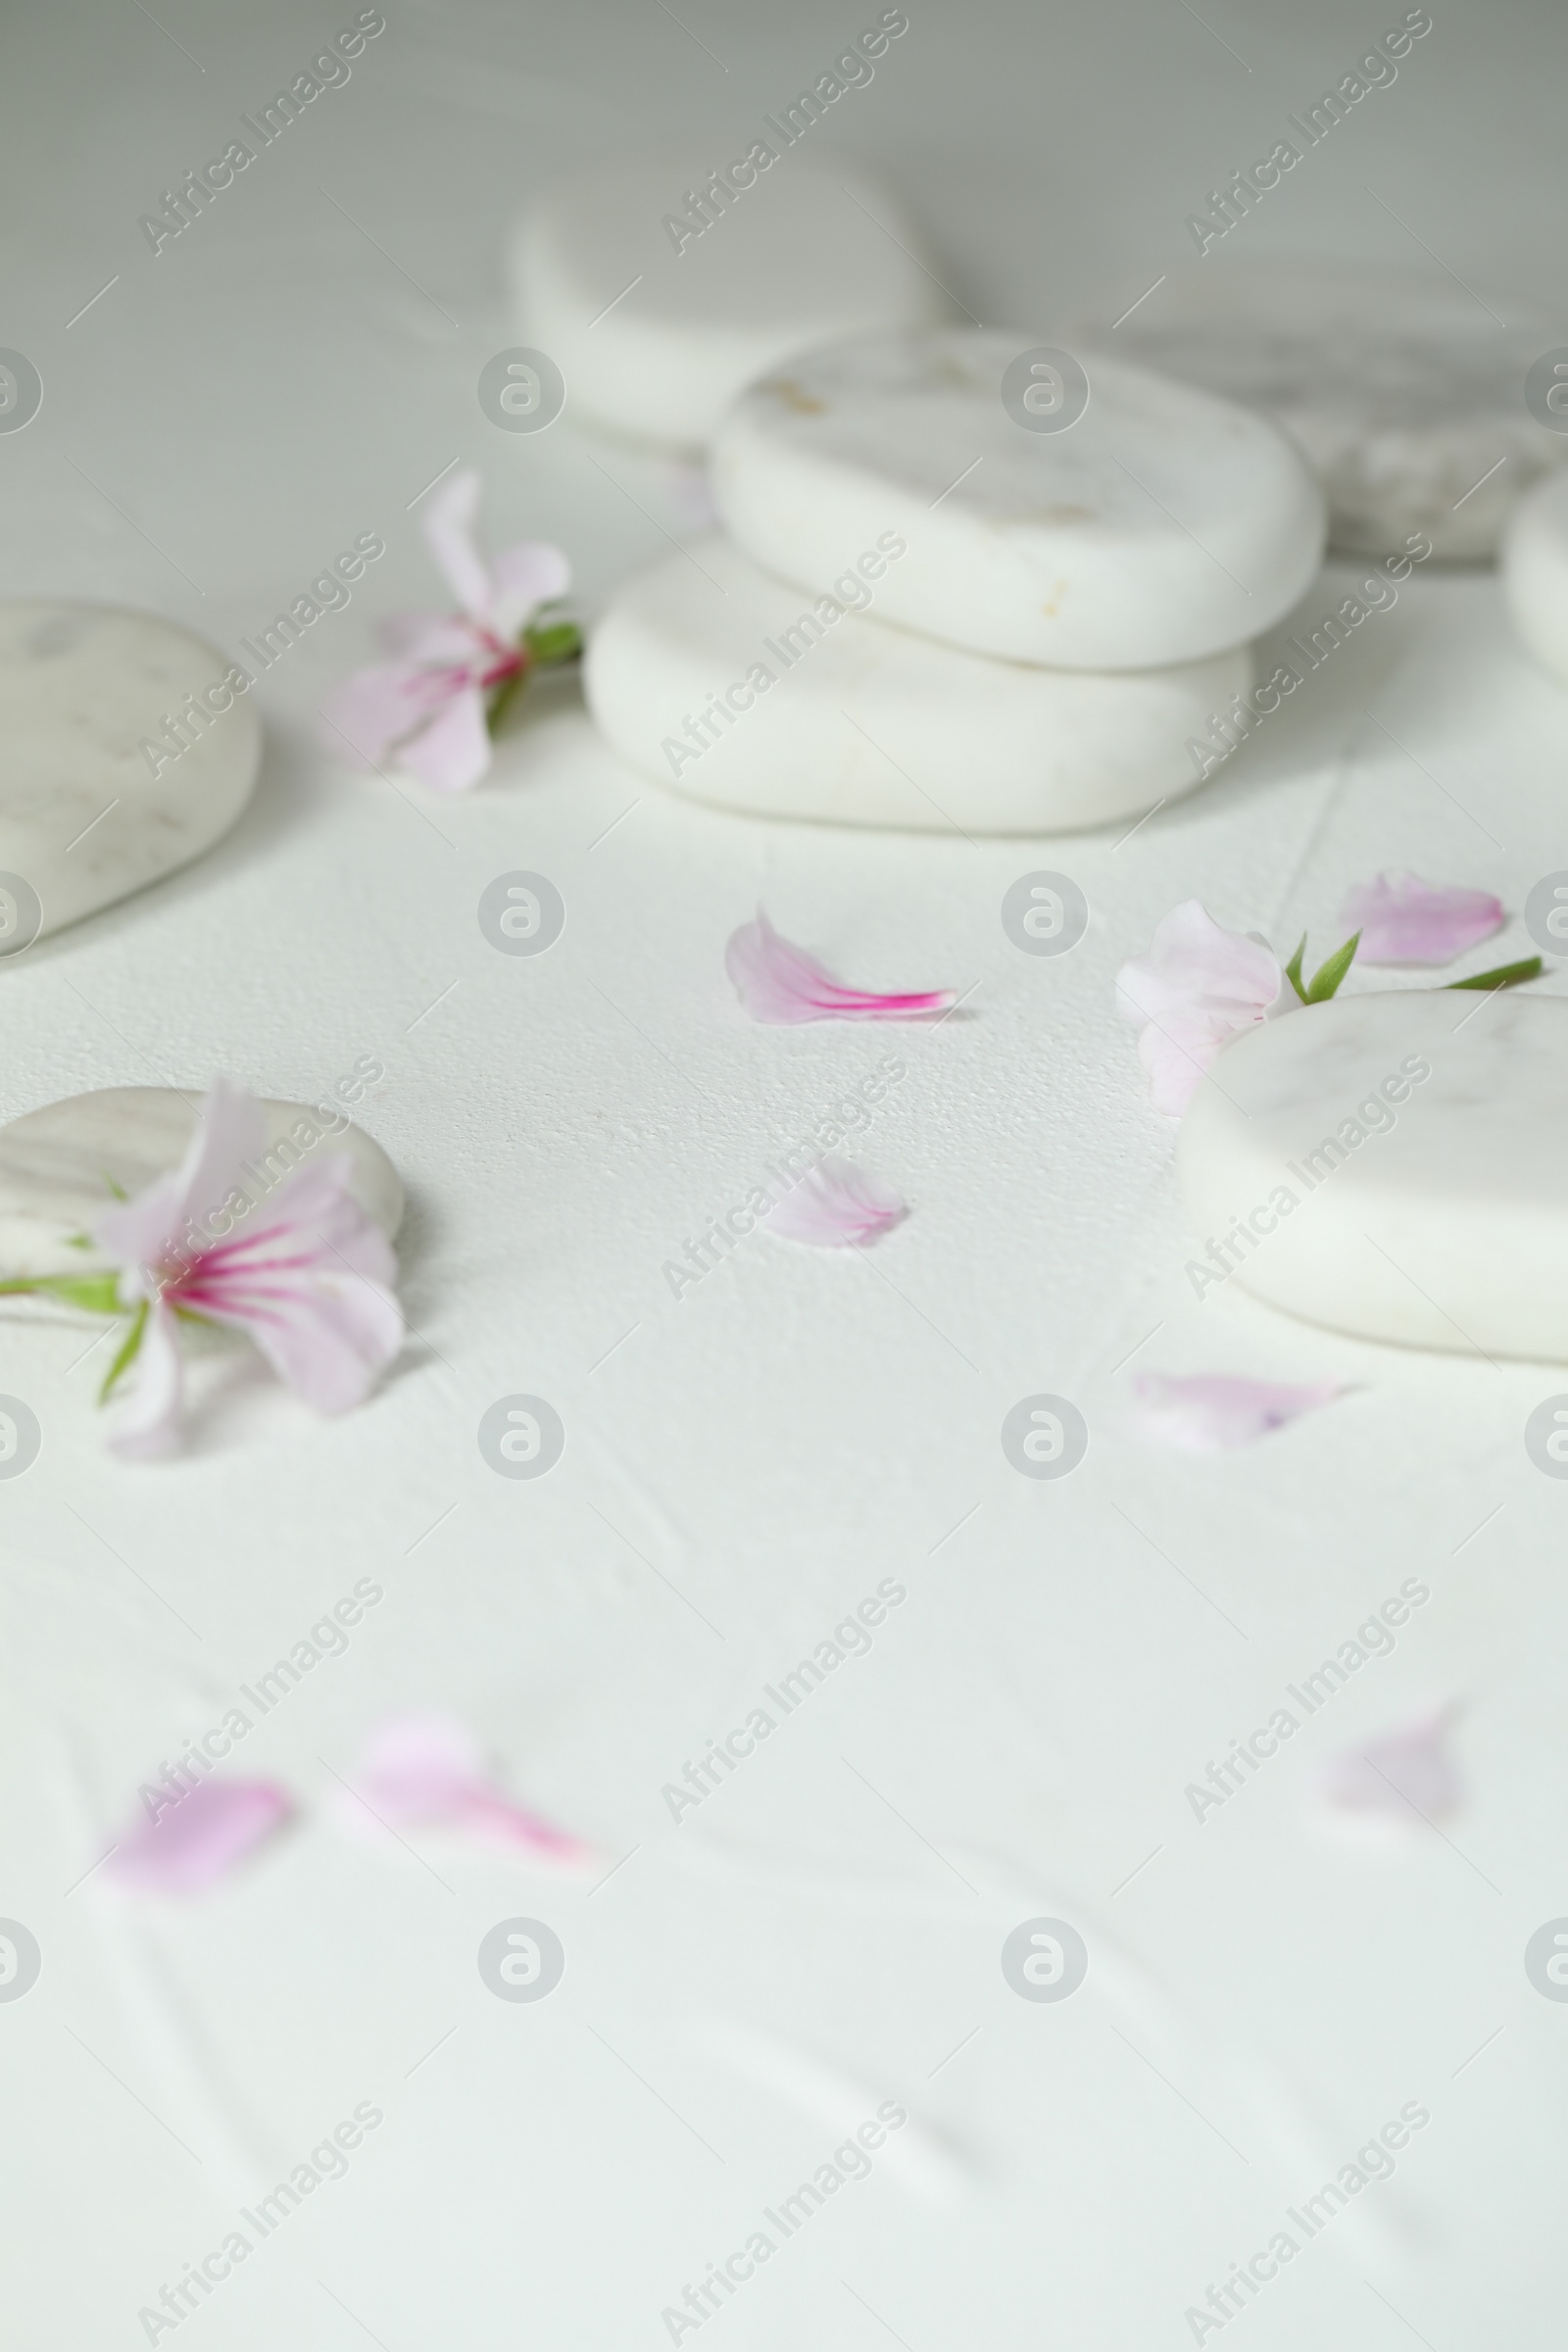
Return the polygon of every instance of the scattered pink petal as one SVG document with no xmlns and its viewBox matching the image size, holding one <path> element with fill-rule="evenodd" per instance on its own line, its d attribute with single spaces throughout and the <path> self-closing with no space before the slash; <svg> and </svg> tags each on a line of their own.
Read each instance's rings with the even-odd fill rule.
<svg viewBox="0 0 1568 2352">
<path fill-rule="evenodd" d="M 404 1322 L 394 1291 L 396 1264 L 391 1244 L 348 1191 L 352 1163 L 342 1152 L 292 1167 L 270 1191 L 252 1200 L 267 1131 L 256 1100 L 219 1080 L 208 1097 L 180 1167 L 100 1216 L 95 1238 L 119 1264 L 120 1302 L 148 1309 L 141 1346 L 125 1376 L 126 1404 L 109 1439 L 114 1449 L 135 1459 L 172 1451 L 179 1438 L 181 1389 L 175 1319 L 182 1313 L 244 1331 L 285 1383 L 321 1414 L 337 1414 L 361 1402 L 403 1342 Z"/>
<path fill-rule="evenodd" d="M 387 1720 L 368 1740 L 348 1778 L 354 1794 L 339 1805 L 340 1818 L 361 1831 L 377 1820 L 394 1829 L 409 1826 L 454 1826 L 477 1831 L 546 1855 L 563 1864 L 585 1864 L 593 1859 L 593 1849 L 509 1798 L 487 1773 L 479 1745 L 460 1723 L 437 1714 L 412 1714 Z"/>
<path fill-rule="evenodd" d="M 747 1012 L 759 1022 L 784 1024 L 825 1019 L 905 1019 L 947 1011 L 955 1001 L 954 992 L 947 990 L 912 994 L 863 992 L 843 986 L 810 955 L 779 936 L 760 907 L 756 920 L 737 929 L 726 946 L 725 967 Z"/>
<path fill-rule="evenodd" d="M 825 1247 L 863 1246 L 875 1241 L 907 1213 L 906 1203 L 888 1186 L 866 1168 L 830 1153 L 817 1162 L 762 1220 L 768 1231 L 779 1238 Z"/>
<path fill-rule="evenodd" d="M 1359 963 L 1443 965 L 1494 933 L 1506 919 L 1502 903 L 1494 896 L 1478 890 L 1428 885 L 1411 872 L 1380 874 L 1372 883 L 1354 887 L 1346 896 L 1340 919 L 1347 935 L 1360 930 Z"/>
<path fill-rule="evenodd" d="M 1436 1826 L 1455 1814 L 1463 1798 L 1462 1783 L 1446 1745 L 1458 1710 L 1450 1705 L 1412 1721 L 1385 1737 L 1344 1749 L 1318 1774 L 1314 1790 L 1318 1814 L 1339 1829 L 1377 1842 L 1395 1841 Z"/>
<path fill-rule="evenodd" d="M 292 1816 L 294 1806 L 287 1792 L 274 1783 L 213 1777 L 196 1783 L 188 1791 L 161 1805 L 156 1818 L 141 1818 L 111 1853 L 104 1867 L 116 1880 L 145 1892 L 193 1893 L 212 1886 Z"/>
<path fill-rule="evenodd" d="M 1136 1376 L 1137 1422 L 1143 1435 L 1170 1446 L 1194 1452 L 1220 1452 L 1247 1445 L 1301 1415 L 1334 1401 L 1343 1392 L 1338 1384 L 1275 1385 L 1242 1376 L 1210 1374 L 1177 1375 L 1147 1373 Z"/>
<path fill-rule="evenodd" d="M 1122 1017 L 1140 1029 L 1139 1056 L 1151 1080 L 1154 1107 L 1179 1117 L 1229 1037 L 1263 1021 L 1278 1002 L 1284 982 L 1283 968 L 1264 942 L 1220 927 L 1198 900 L 1183 902 L 1159 922 L 1147 955 L 1123 964 L 1116 980 L 1117 1004 Z"/>
</svg>

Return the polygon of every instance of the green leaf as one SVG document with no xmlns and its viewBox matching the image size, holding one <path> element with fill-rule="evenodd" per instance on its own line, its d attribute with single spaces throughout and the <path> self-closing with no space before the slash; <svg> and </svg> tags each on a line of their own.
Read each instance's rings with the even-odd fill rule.
<svg viewBox="0 0 1568 2352">
<path fill-rule="evenodd" d="M 1299 1001 L 1304 1004 L 1307 1000 L 1302 984 L 1302 960 L 1306 946 L 1306 934 L 1303 934 L 1296 952 L 1286 968 L 1286 976 L 1291 983 Z"/>
<path fill-rule="evenodd" d="M 1514 986 L 1541 976 L 1544 958 L 1538 956 L 1444 985 L 1453 990 L 1494 990 Z"/>
<path fill-rule="evenodd" d="M 128 1326 L 126 1334 L 109 1369 L 99 1394 L 99 1404 L 106 1402 L 119 1380 L 133 1361 L 141 1347 L 149 1312 L 149 1301 L 144 1299 L 139 1304 Z"/>
<path fill-rule="evenodd" d="M 565 620 L 541 627 L 531 627 L 525 632 L 523 641 L 535 662 L 541 665 L 555 665 L 576 659 L 582 651 L 582 633 L 575 621 Z"/>
<path fill-rule="evenodd" d="M 89 1250 L 95 1246 L 92 1237 L 83 1233 L 68 1237 L 68 1246 L 78 1250 Z"/>
<path fill-rule="evenodd" d="M 77 1276 L 61 1275 L 38 1278 L 34 1287 L 40 1292 L 89 1312 L 113 1315 L 121 1311 L 118 1273 L 110 1272 Z"/>
<path fill-rule="evenodd" d="M 1306 989 L 1303 1003 L 1310 1004 L 1325 1002 L 1333 998 L 1349 969 L 1354 958 L 1361 935 L 1359 931 L 1321 965 Z"/>
</svg>

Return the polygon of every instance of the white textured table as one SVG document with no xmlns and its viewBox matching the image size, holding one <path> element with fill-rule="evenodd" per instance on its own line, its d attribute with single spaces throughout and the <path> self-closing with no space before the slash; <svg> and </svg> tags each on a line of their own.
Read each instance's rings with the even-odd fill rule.
<svg viewBox="0 0 1568 2352">
<path fill-rule="evenodd" d="M 389 558 L 263 682 L 270 753 L 251 813 L 208 861 L 5 970 L 4 1116 L 82 1088 L 232 1075 L 268 1095 L 308 1098 L 368 1053 L 387 1065 L 362 1115 L 410 1182 L 405 1295 L 419 1337 L 368 1410 L 324 1427 L 258 1377 L 214 1396 L 183 1460 L 130 1471 L 103 1453 L 78 1331 L 8 1320 L 1 1386 L 33 1404 L 44 1451 L 0 1496 L 0 1910 L 37 1936 L 44 1973 L 0 2018 L 8 2337 L 70 2352 L 147 2342 L 138 2312 L 238 2228 L 256 2242 L 170 2338 L 239 2351 L 663 2345 L 662 2311 L 761 2229 L 776 2250 L 700 2328 L 708 2352 L 1191 2344 L 1186 2311 L 1286 2228 L 1301 2251 L 1226 2328 L 1268 2352 L 1541 2352 L 1556 2348 L 1567 2015 L 1526 1982 L 1526 1937 L 1568 1908 L 1563 1488 L 1526 1457 L 1525 1417 L 1568 1376 L 1356 1346 L 1186 1284 L 1167 1132 L 1149 1110 L 1110 977 L 1176 899 L 1326 952 L 1343 887 L 1390 864 L 1523 895 L 1568 859 L 1568 701 L 1511 648 L 1491 577 L 1413 578 L 1206 789 L 1117 846 L 835 836 L 721 817 L 642 786 L 597 747 L 568 692 L 540 702 L 487 788 L 448 806 L 339 773 L 311 747 L 311 711 L 384 612 L 431 592 L 411 502 L 454 457 L 485 466 L 496 538 L 542 530 L 573 550 L 589 599 L 683 526 L 658 466 L 558 428 L 532 442 L 489 427 L 472 385 L 512 333 L 494 299 L 501 214 L 546 171 L 671 120 L 726 141 L 826 66 L 848 23 L 821 9 L 761 26 L 682 10 L 728 75 L 661 12 L 407 11 L 209 213 L 153 257 L 136 216 L 307 63 L 327 23 L 291 7 L 247 24 L 174 1 L 13 32 L 0 165 L 11 221 L 4 334 L 43 375 L 43 412 L 0 446 L 0 590 L 138 602 L 230 644 L 264 624 L 358 531 L 382 531 Z M 994 10 L 923 24 L 822 131 L 899 173 L 936 220 L 972 309 L 1030 321 L 1108 274 L 1133 297 L 1174 260 L 1201 192 L 1352 61 L 1368 30 L 1354 12 L 1215 22 L 1251 74 L 1186 13 L 1124 9 L 1069 33 Z M 1447 258 L 1560 297 L 1547 241 L 1568 190 L 1546 112 L 1564 42 L 1518 12 L 1485 33 L 1448 22 L 1237 235 L 1409 257 L 1364 182 Z M 301 1826 L 214 1893 L 181 1907 L 119 1904 L 91 1866 L 157 1767 L 368 1575 L 385 1596 L 243 1745 L 301 1797 Z M 515 1788 L 620 1865 L 592 1894 L 469 1848 L 349 1840 L 328 1805 L 365 1729 L 399 1705 L 442 1705 L 481 1731 Z M 894 1045 L 908 1064 L 863 1143 L 913 1212 L 864 1262 L 752 1240 L 676 1302 L 661 1268 Z M 1301 1809 L 1317 1762 L 1449 1698 L 1468 1799 L 1452 1823 L 1375 1857 L 1325 1840 Z M 723 941 L 756 905 L 857 980 L 971 992 L 936 1033 L 751 1027 L 722 977 Z M 1140 1365 L 1348 1381 L 1352 1395 L 1249 1452 L 1209 1461 L 1153 1451 L 1125 1427 L 1130 1350 Z M 1411 1576 L 1432 1598 L 1275 1761 L 1200 1827 L 1182 1791 Z M 907 1592 L 855 1656 L 677 1826 L 661 1792 L 886 1578 Z M 814 2066 L 848 2079 L 851 2122 L 895 2099 L 910 2124 L 788 2238 L 766 2220 L 849 2134 L 809 2105 Z M 1041 1389 L 1072 1396 L 1091 1424 L 1088 1459 L 1059 1485 L 1018 1478 L 998 1444 L 1005 1410 Z M 1005 888 L 1038 866 L 1070 871 L 1092 905 L 1089 936 L 1060 960 L 1019 955 L 998 917 Z M 565 1979 L 537 2006 L 495 2000 L 475 1968 L 480 1937 L 510 1916 L 543 1917 L 565 1945 Z M 498 956 L 474 920 L 483 887 L 514 867 L 550 875 L 568 920 L 545 956 Z M 482 1411 L 516 1391 L 554 1401 L 567 1447 L 541 1481 L 494 1477 L 475 1444 Z M 1041 1914 L 1075 1924 L 1091 1963 L 1070 2000 L 1021 2001 L 1001 1973 L 1004 1936 Z M 1409 2102 L 1431 2121 L 1313 2239 L 1286 2220 Z M 237 2220 L 367 2102 L 383 2121 L 267 2236 Z M 1540 215 L 1515 220 L 1511 161 L 1530 152 Z"/>
</svg>

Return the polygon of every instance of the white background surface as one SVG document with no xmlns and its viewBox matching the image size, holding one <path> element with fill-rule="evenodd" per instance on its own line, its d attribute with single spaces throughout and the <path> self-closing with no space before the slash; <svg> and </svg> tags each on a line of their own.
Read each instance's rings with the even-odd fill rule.
<svg viewBox="0 0 1568 2352">
<path fill-rule="evenodd" d="M 1114 966 L 1190 892 L 1227 922 L 1327 949 L 1342 889 L 1388 863 L 1523 896 L 1567 858 L 1568 700 L 1510 646 L 1490 575 L 1416 578 L 1207 790 L 1114 846 L 840 837 L 729 819 L 659 795 L 596 747 L 568 691 L 540 702 L 486 787 L 454 806 L 342 774 L 311 746 L 313 708 L 387 612 L 433 591 L 410 501 L 455 456 L 484 466 L 493 537 L 559 537 L 591 600 L 682 526 L 658 466 L 559 428 L 531 443 L 491 430 L 472 395 L 482 362 L 515 337 L 497 297 L 504 220 L 541 177 L 615 142 L 711 126 L 714 161 L 858 27 L 831 9 L 680 11 L 727 74 L 661 9 L 397 8 L 353 74 L 156 261 L 135 220 L 353 16 L 162 7 L 64 10 L 11 25 L 0 161 L 8 238 L 4 333 L 44 374 L 43 413 L 0 447 L 0 586 L 137 603 L 232 645 L 367 528 L 390 553 L 266 682 L 263 786 L 235 836 L 190 873 L 46 944 L 5 974 L 4 1115 L 87 1087 L 230 1075 L 269 1095 L 309 1097 L 370 1052 L 389 1073 L 363 1112 L 410 1183 L 404 1292 L 418 1337 L 371 1405 L 325 1427 L 260 1379 L 227 1378 L 174 1466 L 129 1471 L 103 1453 L 77 1330 L 8 1326 L 4 1384 L 39 1413 L 44 1453 L 0 1498 L 4 1526 L 1 1907 L 39 1937 L 44 1976 L 0 2021 L 8 2337 L 74 2352 L 144 2343 L 136 2313 L 362 2100 L 385 2125 L 179 2331 L 192 2347 L 630 2351 L 669 2340 L 659 2316 L 844 2136 L 740 2077 L 704 2031 L 732 2017 L 894 2098 L 951 2147 L 959 2186 L 931 2204 L 884 2158 L 705 2324 L 705 2352 L 1038 2344 L 1156 2352 L 1192 2341 L 1183 2312 L 1411 2099 L 1433 2116 L 1398 2163 L 1230 2325 L 1268 2352 L 1542 2352 L 1559 2342 L 1565 2012 L 1526 1984 L 1524 1940 L 1567 1906 L 1560 1536 L 1568 1494 L 1529 1464 L 1522 1423 L 1564 1374 L 1401 1355 L 1293 1325 L 1234 1294 L 1191 1300 L 1169 1151 L 1109 1003 Z M 1182 218 L 1385 27 L 1349 7 L 1246 12 L 1218 1 L 1065 16 L 998 7 L 926 13 L 820 135 L 885 167 L 923 209 L 971 310 L 1033 327 L 1109 284 L 1133 297 L 1182 255 Z M 1432 35 L 1241 231 L 1264 247 L 1421 259 L 1387 205 L 1454 270 L 1562 301 L 1559 22 L 1440 7 Z M 149 1775 L 368 1573 L 386 1598 L 240 1751 L 299 1792 L 299 1830 L 192 1905 L 120 1905 L 90 1869 Z M 591 1896 L 471 1850 L 351 1841 L 327 1810 L 364 1729 L 397 1704 L 446 1705 L 483 1732 L 517 1790 L 625 1863 Z M 910 1067 L 862 1147 L 914 1213 L 862 1262 L 754 1241 L 676 1304 L 660 1267 L 894 1043 Z M 1450 1830 L 1375 1857 L 1323 1840 L 1302 1816 L 1313 1764 L 1441 1699 L 1458 1699 L 1467 1805 Z M 723 940 L 761 896 L 779 926 L 865 984 L 974 989 L 936 1034 L 748 1026 L 722 978 Z M 1348 1380 L 1353 1395 L 1250 1453 L 1212 1462 L 1156 1453 L 1126 1431 L 1127 1355 L 1144 1365 Z M 1431 1603 L 1258 1779 L 1200 1829 L 1182 1790 L 1411 1574 Z M 887 1575 L 909 1599 L 741 1773 L 675 1828 L 661 1787 Z M 997 1443 L 1006 1407 L 1038 1389 L 1074 1396 L 1092 1424 L 1088 1461 L 1059 1487 L 1018 1479 Z M 1059 963 L 1021 956 L 999 927 L 1003 891 L 1035 865 L 1066 868 L 1092 902 L 1089 937 Z M 1018 2001 L 998 1968 L 1004 1935 L 1036 1912 L 1068 1916 L 1090 1942 L 1089 1982 L 1060 2006 Z M 537 961 L 497 956 L 473 920 L 484 884 L 515 866 L 548 872 L 568 906 L 564 938 Z M 513 1913 L 550 1920 L 568 1952 L 564 1984 L 537 2007 L 496 2002 L 475 1972 L 479 1936 Z M 474 1445 L 484 1407 L 517 1390 L 557 1403 L 567 1451 L 537 1485 L 494 1478 Z"/>
</svg>

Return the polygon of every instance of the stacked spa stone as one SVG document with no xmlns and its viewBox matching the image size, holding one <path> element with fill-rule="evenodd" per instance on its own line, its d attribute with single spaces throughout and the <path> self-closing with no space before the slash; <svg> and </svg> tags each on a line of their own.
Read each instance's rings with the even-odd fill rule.
<svg viewBox="0 0 1568 2352">
<path fill-rule="evenodd" d="M 1002 832 L 1069 830 L 1120 819 L 1192 788 L 1202 774 L 1190 750 L 1250 692 L 1251 641 L 1290 611 L 1318 569 L 1325 533 L 1323 498 L 1305 462 L 1275 425 L 1232 402 L 1109 360 L 1029 351 L 1015 335 L 948 327 L 888 328 L 820 346 L 755 379 L 720 422 L 712 454 L 713 493 L 725 530 L 674 555 L 619 591 L 592 634 L 585 677 L 590 708 L 605 737 L 642 771 L 701 798 L 750 811 L 859 824 Z"/>
</svg>

